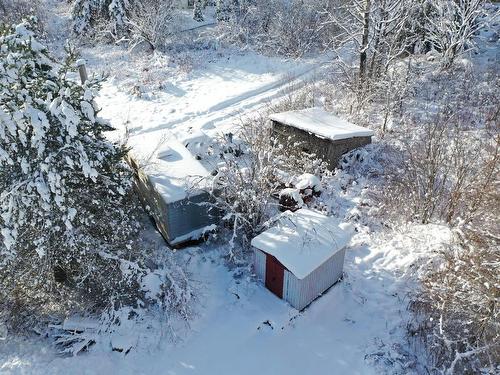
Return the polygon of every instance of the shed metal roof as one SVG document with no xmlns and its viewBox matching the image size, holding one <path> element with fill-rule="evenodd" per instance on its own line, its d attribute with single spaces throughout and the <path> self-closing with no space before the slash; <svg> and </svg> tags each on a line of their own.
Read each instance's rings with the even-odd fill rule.
<svg viewBox="0 0 500 375">
<path fill-rule="evenodd" d="M 260 250 L 275 257 L 291 272 L 299 279 L 303 279 L 325 262 L 338 251 L 344 248 L 350 240 L 353 234 L 352 225 L 345 223 L 339 224 L 339 221 L 333 218 L 308 209 L 300 209 L 295 212 L 287 211 L 280 215 L 275 226 L 257 236 L 251 241 L 251 245 Z"/>
<path fill-rule="evenodd" d="M 370 129 L 355 125 L 318 107 L 308 109 L 284 112 L 271 115 L 269 118 L 274 121 L 312 133 L 326 139 L 334 140 L 338 140 L 358 137 L 373 136 L 374 132 Z"/>
<path fill-rule="evenodd" d="M 148 176 L 155 188 L 167 204 L 184 199 L 198 188 L 208 184 L 211 176 L 207 169 L 195 158 L 187 148 L 183 145 L 171 134 L 167 132 L 163 132 L 162 134 L 148 133 L 130 138 L 128 144 L 131 148 L 131 156 L 139 162 L 144 161 L 146 164 L 143 168 L 144 173 Z"/>
</svg>

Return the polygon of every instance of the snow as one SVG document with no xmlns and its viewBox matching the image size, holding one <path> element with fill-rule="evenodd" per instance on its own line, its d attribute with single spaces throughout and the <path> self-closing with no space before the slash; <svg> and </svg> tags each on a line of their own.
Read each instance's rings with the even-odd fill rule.
<svg viewBox="0 0 500 375">
<path fill-rule="evenodd" d="M 0 323 L 0 341 L 6 340 L 7 336 L 7 330 L 6 326 L 2 323 Z"/>
<path fill-rule="evenodd" d="M 195 130 L 191 128 L 184 134 L 179 136 L 179 141 L 194 155 L 201 157 L 207 154 L 210 146 L 213 141 L 204 131 L 200 130 Z"/>
<path fill-rule="evenodd" d="M 295 212 L 285 211 L 277 221 L 277 225 L 260 234 L 251 241 L 251 245 L 275 257 L 291 272 L 299 279 L 303 279 L 348 244 L 353 234 L 353 228 L 347 223 L 339 224 L 338 220 L 304 208 Z"/>
<path fill-rule="evenodd" d="M 2 234 L 3 239 L 3 243 L 7 249 L 8 250 L 15 244 L 15 240 L 11 233 L 11 229 L 10 231 L 8 228 L 2 228 L 0 233 Z"/>
<path fill-rule="evenodd" d="M 299 313 L 250 277 L 239 275 L 224 265 L 225 249 L 219 245 L 183 249 L 175 254 L 189 266 L 190 273 L 198 286 L 196 310 L 188 333 L 180 334 L 180 342 L 174 344 L 165 338 L 152 346 L 137 345 L 125 356 L 108 348 L 98 348 L 71 358 L 60 357 L 46 339 L 17 339 L 11 335 L 0 343 L 0 373 L 70 374 L 236 374 L 245 375 L 286 373 L 292 375 L 315 373 L 377 374 L 382 371 L 365 359 L 371 352 L 392 351 L 391 344 L 403 341 L 405 332 L 399 328 L 407 312 L 406 306 L 394 293 L 404 290 L 396 273 L 403 251 L 406 258 L 402 267 L 407 267 L 416 256 L 411 250 L 426 247 L 412 245 L 404 235 L 398 242 L 371 246 L 375 242 L 365 232 L 356 236 L 347 251 L 345 264 L 346 278 L 336 287 L 331 289 L 304 311 Z M 186 152 L 184 141 L 197 134 L 208 141 L 222 133 L 235 130 L 239 117 L 285 95 L 289 83 L 299 88 L 301 83 L 319 70 L 320 61 L 280 60 L 248 53 L 218 58 L 187 74 L 169 77 L 170 85 L 148 98 L 139 98 L 130 94 L 120 79 L 111 77 L 104 85 L 99 98 L 100 116 L 110 119 L 113 126 L 123 131 L 129 123 L 130 144 L 138 155 L 149 156 L 163 149 L 156 146 L 166 137 L 165 148 Z M 179 164 L 175 172 L 180 178 L 172 193 L 184 195 L 185 187 L 183 180 L 187 173 Z M 342 210 L 337 216 L 342 217 L 354 198 L 343 195 L 339 199 Z M 169 328 L 163 326 L 140 334 L 151 336 L 148 342 Z M 90 69 L 96 72 L 96 57 L 86 56 Z M 153 164 L 169 170 L 169 164 L 154 157 Z M 154 291 L 155 279 L 146 280 L 144 287 Z M 189 154 L 190 166 L 201 164 Z M 127 66 L 120 58 L 112 61 Z M 380 349 L 379 341 L 387 345 Z M 130 336 L 138 333 L 131 329 Z M 392 259 L 386 265 L 384 259 Z"/>
<path fill-rule="evenodd" d="M 210 174 L 181 143 L 176 140 L 174 136 L 167 132 L 163 132 L 163 139 L 159 139 L 149 134 L 145 134 L 133 137 L 129 141 L 129 146 L 131 146 L 131 154 L 133 159 L 140 164 L 145 163 L 142 170 L 149 178 L 156 191 L 160 194 L 166 203 L 170 203 L 185 199 L 189 195 L 201 187 L 208 186 Z"/>
<path fill-rule="evenodd" d="M 318 107 L 295 111 L 291 111 L 274 114 L 270 116 L 271 120 L 312 133 L 326 139 L 335 140 L 339 140 L 357 137 L 373 136 L 374 132 L 369 129 L 355 125 Z"/>
<path fill-rule="evenodd" d="M 286 87 L 301 87 L 304 81 L 325 69 L 323 60 L 290 61 L 285 59 L 269 58 L 252 53 L 226 55 L 225 56 L 203 57 L 203 65 L 187 73 L 169 72 L 168 61 L 163 61 L 159 56 L 152 56 L 148 71 L 159 71 L 167 77 L 159 77 L 159 86 L 144 85 L 140 98 L 131 95 L 127 86 L 133 84 L 128 81 L 142 66 L 120 73 L 126 77 L 114 76 L 104 83 L 98 102 L 102 109 L 101 116 L 113 120 L 113 126 L 118 129 L 125 130 L 124 124 L 128 124 L 127 129 L 131 136 L 152 132 L 158 139 L 164 130 L 168 130 L 180 139 L 192 132 L 200 130 L 213 137 L 227 131 L 234 130 L 234 124 L 242 114 L 255 110 L 267 104 L 272 100 L 286 97 Z M 101 64 L 104 69 L 116 62 L 116 56 L 110 56 L 111 62 L 98 60 L 98 57 L 88 55 L 86 61 Z M 123 62 L 119 60 L 119 64 L 113 72 L 123 70 Z"/>
<path fill-rule="evenodd" d="M 308 173 L 305 173 L 296 178 L 295 187 L 300 190 L 309 189 L 307 188 L 313 189 L 313 191 L 317 192 L 321 191 L 321 183 L 320 179 L 316 176 L 312 174 Z"/>
<path fill-rule="evenodd" d="M 146 295 L 147 297 L 152 299 L 156 296 L 161 294 L 162 290 L 161 291 L 162 282 L 161 277 L 158 273 L 151 272 L 143 277 L 141 281 L 142 281 L 141 288 L 144 291 L 146 291 Z"/>
<path fill-rule="evenodd" d="M 89 329 L 95 330 L 99 329 L 99 323 L 95 320 L 88 318 L 77 317 L 73 317 L 69 319 L 65 319 L 63 323 L 61 329 L 69 331 L 83 331 Z"/>
<path fill-rule="evenodd" d="M 174 244 L 186 242 L 192 240 L 197 240 L 201 238 L 203 236 L 208 233 L 216 230 L 217 229 L 217 225 L 213 224 L 197 229 L 186 234 L 175 238 L 171 241 L 171 244 Z"/>
<path fill-rule="evenodd" d="M 345 278 L 300 314 L 250 277 L 224 266 L 225 249 L 218 244 L 186 249 L 175 254 L 185 263 L 198 286 L 196 312 L 189 329 L 175 345 L 163 336 L 168 327 L 152 325 L 143 335 L 164 338 L 151 346 L 141 346 L 138 338 L 129 354 L 111 352 L 110 348 L 97 348 L 73 358 L 61 357 L 45 338 L 17 338 L 0 328 L 0 373 L 17 374 L 200 374 L 287 374 L 294 375 L 334 373 L 345 374 L 416 374 L 408 368 L 411 361 L 400 348 L 406 343 L 407 295 L 416 286 L 409 284 L 408 274 L 416 271 L 419 257 L 427 257 L 451 241 L 450 229 L 441 225 L 401 226 L 387 234 L 377 232 L 360 222 L 363 183 L 353 181 L 347 190 L 336 185 L 325 186 L 324 198 L 330 189 L 336 192 L 328 205 L 337 217 L 356 222 L 357 231 L 346 249 Z M 203 51 L 204 62 L 185 73 L 172 72 L 157 54 L 148 56 L 146 69 L 139 68 L 115 47 L 107 45 L 83 51 L 89 68 L 95 72 L 108 67 L 113 74 L 104 85 L 98 101 L 102 109 L 101 116 L 112 120 L 112 125 L 123 132 L 128 127 L 132 152 L 141 157 L 152 157 L 151 172 L 169 200 L 186 196 L 186 176 L 205 175 L 206 169 L 186 150 L 185 145 L 194 154 L 204 151 L 209 138 L 235 129 L 238 117 L 282 97 L 289 84 L 298 87 L 310 77 L 320 74 L 321 60 L 288 60 L 264 57 L 250 52 L 205 57 L 210 51 Z M 353 134 L 371 136 L 374 132 L 348 123 L 315 107 L 305 112 L 321 111 L 321 116 L 299 115 L 301 123 L 329 135 L 349 137 Z M 142 288 L 157 293 L 157 276 L 152 274 L 144 277 Z M 139 82 L 146 87 L 140 97 L 131 94 L 129 87 L 144 78 L 153 82 Z M 155 63 L 158 71 L 166 72 L 162 78 L 153 77 Z M 320 231 L 326 234 L 321 241 L 330 239 L 330 231 Z M 170 184 L 164 182 L 169 174 L 173 177 Z M 125 347 L 129 340 L 124 339 L 118 346 Z M 180 160 L 172 161 L 176 152 L 180 155 Z M 304 246 L 305 251 L 314 252 L 312 247 Z M 131 328 L 130 337 L 138 333 Z"/>
<path fill-rule="evenodd" d="M 198 293 L 200 301 L 196 317 L 192 322 L 189 333 L 182 336 L 182 341 L 174 345 L 165 340 L 153 348 L 131 350 L 129 354 L 100 350 L 96 350 L 73 357 L 62 357 L 57 355 L 46 339 L 29 340 L 10 336 L 0 343 L 0 373 L 17 374 L 83 374 L 87 375 L 113 373 L 126 374 L 216 374 L 263 375 L 286 374 L 295 375 L 332 373 L 360 375 L 393 374 L 418 375 L 405 367 L 409 363 L 398 349 L 398 345 L 406 340 L 406 331 L 400 327 L 409 313 L 406 307 L 406 295 L 411 286 L 402 271 L 411 272 L 418 257 L 440 249 L 450 238 L 449 228 L 437 225 L 422 225 L 409 228 L 401 227 L 397 233 L 383 238 L 362 229 L 353 239 L 346 252 L 344 280 L 300 313 L 251 278 L 240 277 L 221 263 L 220 252 L 212 247 L 194 247 L 175 253 L 185 260 L 201 288 Z M 387 354 L 389 360 L 378 363 L 377 358 Z"/>
</svg>

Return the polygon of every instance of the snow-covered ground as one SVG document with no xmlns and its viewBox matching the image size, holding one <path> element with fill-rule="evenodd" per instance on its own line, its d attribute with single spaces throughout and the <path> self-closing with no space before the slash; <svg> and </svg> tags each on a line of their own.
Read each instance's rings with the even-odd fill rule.
<svg viewBox="0 0 500 375">
<path fill-rule="evenodd" d="M 110 119 L 115 127 L 122 127 L 126 124 L 131 137 L 145 133 L 157 140 L 166 129 L 180 137 L 190 129 L 203 131 L 214 136 L 229 130 L 238 120 L 238 116 L 255 109 L 285 95 L 288 87 L 296 88 L 322 72 L 325 60 L 293 61 L 274 58 L 269 58 L 252 53 L 225 55 L 214 59 L 187 73 L 173 75 L 153 87 L 137 86 L 134 90 L 139 91 L 139 95 L 132 95 L 122 81 L 113 77 L 104 84 L 99 103 L 103 109 L 101 116 Z"/>
<path fill-rule="evenodd" d="M 189 331 L 175 345 L 167 340 L 147 349 L 133 350 L 127 355 L 110 351 L 94 350 L 76 357 L 67 358 L 59 357 L 46 341 L 9 339 L 0 343 L 0 372 L 46 374 L 104 374 L 112 371 L 121 374 L 308 374 L 346 374 L 407 373 L 405 367 L 412 359 L 405 349 L 405 322 L 408 317 L 406 295 L 408 288 L 406 274 L 420 254 L 432 251 L 450 236 L 448 229 L 439 226 L 413 227 L 392 238 L 387 238 L 358 223 L 358 231 L 347 252 L 345 264 L 346 277 L 305 310 L 300 313 L 278 298 L 246 273 L 229 269 L 223 261 L 224 250 L 210 244 L 179 251 L 177 255 L 186 261 L 198 290 L 198 307 Z M 252 54 L 220 58 L 170 82 L 152 97 L 140 98 L 130 93 L 121 79 L 111 77 L 105 84 L 99 102 L 103 109 L 101 116 L 109 119 L 120 129 L 127 121 L 131 136 L 149 134 L 151 142 L 157 142 L 165 130 L 181 136 L 191 127 L 203 130 L 212 135 L 233 129 L 238 117 L 279 96 L 282 88 L 288 85 L 291 76 L 296 83 L 322 65 L 317 61 L 301 62 L 276 60 Z M 356 212 L 363 189 L 361 183 L 334 197 L 335 214 L 342 218 Z"/>
<path fill-rule="evenodd" d="M 126 374 L 345 374 L 409 373 L 404 368 L 414 360 L 406 355 L 403 325 L 407 316 L 405 297 L 408 287 L 405 275 L 418 255 L 412 252 L 418 249 L 421 254 L 434 249 L 451 235 L 443 226 L 415 227 L 392 238 L 373 240 L 369 233 L 361 233 L 355 237 L 347 254 L 345 264 L 346 277 L 300 314 L 252 279 L 239 277 L 222 264 L 219 251 L 202 247 L 187 249 L 178 255 L 190 260 L 190 268 L 200 288 L 198 316 L 192 323 L 191 332 L 174 346 L 166 341 L 147 351 L 132 351 L 127 355 L 109 351 L 96 351 L 69 358 L 58 357 L 46 342 L 10 340 L 0 343 L 0 373 L 24 374 L 105 374 L 111 372 Z"/>
<path fill-rule="evenodd" d="M 223 261 L 224 251 L 213 244 L 202 245 L 177 252 L 177 256 L 186 263 L 198 288 L 198 306 L 189 330 L 175 344 L 166 339 L 147 349 L 133 350 L 127 355 L 109 350 L 93 350 L 75 357 L 60 357 L 46 340 L 8 338 L 0 342 L 0 374 L 230 374 L 343 374 L 412 373 L 407 369 L 416 359 L 406 350 L 405 325 L 408 318 L 406 294 L 411 288 L 408 276 L 419 256 L 435 251 L 450 239 L 451 233 L 446 227 L 435 225 L 402 228 L 389 236 L 371 229 L 355 218 L 365 214 L 360 205 L 364 187 L 361 181 L 335 195 L 335 214 L 341 218 L 350 217 L 359 231 L 351 242 L 346 255 L 344 279 L 302 312 L 297 311 L 275 296 L 247 273 L 228 268 Z M 233 130 L 239 118 L 284 95 L 284 89 L 299 87 L 308 80 L 321 75 L 327 59 L 289 60 L 265 57 L 252 53 L 208 53 L 209 58 L 192 65 L 187 72 L 171 68 L 166 58 L 156 55 L 147 61 L 142 56 L 130 57 L 115 47 L 105 51 L 98 49 L 83 50 L 90 72 L 106 69 L 111 75 L 104 84 L 99 103 L 102 107 L 101 117 L 108 118 L 117 129 L 128 129 L 131 137 L 145 135 L 152 144 L 159 141 L 165 132 L 182 138 L 191 130 L 202 130 L 212 137 Z M 143 77 L 152 74 L 149 80 Z"/>
</svg>

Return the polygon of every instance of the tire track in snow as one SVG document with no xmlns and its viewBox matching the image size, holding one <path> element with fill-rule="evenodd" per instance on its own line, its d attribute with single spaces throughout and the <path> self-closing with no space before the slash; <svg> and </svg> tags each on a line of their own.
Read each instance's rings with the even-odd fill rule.
<svg viewBox="0 0 500 375">
<path fill-rule="evenodd" d="M 286 72 L 284 77 L 276 81 L 253 90 L 248 91 L 229 99 L 223 101 L 212 106 L 206 110 L 184 116 L 178 119 L 145 129 L 129 129 L 132 136 L 151 133 L 158 131 L 167 129 L 171 130 L 182 124 L 183 125 L 187 122 L 192 122 L 201 123 L 200 129 L 213 128 L 215 124 L 240 114 L 244 110 L 258 109 L 263 104 L 268 102 L 273 99 L 277 99 L 286 95 L 283 89 L 290 86 L 295 91 L 305 86 L 307 79 L 313 77 L 321 72 L 330 60 L 324 60 L 294 75 L 297 72 L 290 71 Z"/>
</svg>

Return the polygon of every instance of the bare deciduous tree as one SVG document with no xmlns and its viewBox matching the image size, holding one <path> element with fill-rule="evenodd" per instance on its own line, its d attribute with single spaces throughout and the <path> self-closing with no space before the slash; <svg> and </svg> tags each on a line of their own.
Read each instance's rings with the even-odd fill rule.
<svg viewBox="0 0 500 375">
<path fill-rule="evenodd" d="M 412 43 L 414 38 L 409 30 L 412 24 L 410 17 L 414 6 L 413 2 L 406 0 L 355 0 L 355 1 L 330 4 L 324 11 L 328 18 L 325 24 L 332 24 L 336 26 L 334 34 L 330 36 L 332 45 L 339 50 L 337 62 L 343 74 L 346 88 L 355 94 L 359 106 L 363 106 L 370 96 L 370 92 L 376 83 L 386 75 L 390 65 L 404 54 Z M 353 48 L 357 56 L 358 62 L 355 68 L 352 63 L 344 61 L 345 49 L 347 49 Z"/>
<path fill-rule="evenodd" d="M 174 13 L 177 4 L 175 0 L 144 0 L 134 4 L 127 22 L 128 27 L 131 31 L 130 35 L 131 41 L 131 48 L 140 43 L 146 42 L 154 49 L 161 48 L 166 44 L 167 40 L 175 31 Z"/>
<path fill-rule="evenodd" d="M 474 37 L 478 30 L 484 26 L 483 16 L 485 15 L 483 7 L 485 0 L 433 0 L 427 2 L 428 9 L 425 16 L 424 25 L 427 35 L 427 39 L 435 49 L 441 53 L 443 57 L 442 64 L 444 68 L 449 68 L 459 54 L 468 50 L 474 46 Z"/>
</svg>

